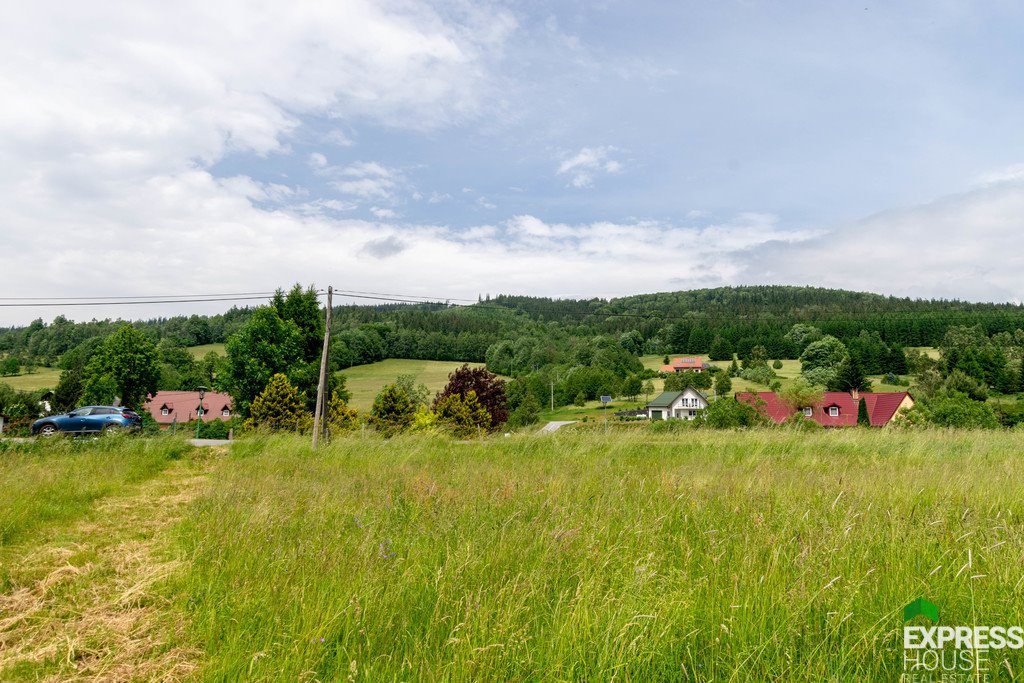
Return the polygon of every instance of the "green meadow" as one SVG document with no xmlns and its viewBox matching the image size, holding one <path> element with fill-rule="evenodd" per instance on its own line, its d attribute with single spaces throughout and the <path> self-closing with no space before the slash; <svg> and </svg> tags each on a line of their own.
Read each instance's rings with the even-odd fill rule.
<svg viewBox="0 0 1024 683">
<path fill-rule="evenodd" d="M 742 432 L 576 432 L 498 437 L 464 443 L 427 435 L 384 440 L 368 434 L 339 439 L 316 453 L 299 437 L 249 437 L 220 452 L 192 450 L 174 439 L 126 439 L 1 446 L 0 484 L 16 501 L 0 507 L 0 560 L 0 680 L 140 678 L 170 680 L 524 681 L 528 680 L 833 681 L 899 680 L 902 663 L 902 608 L 920 596 L 938 605 L 945 625 L 1024 625 L 1024 466 L 1016 433 L 859 430 L 807 433 L 767 429 Z M 1021 651 L 992 651 L 988 680 L 1012 680 L 1024 667 Z"/>
<path fill-rule="evenodd" d="M 390 359 L 379 362 L 347 368 L 338 373 L 345 377 L 347 390 L 352 394 L 349 404 L 361 411 L 369 411 L 376 396 L 385 385 L 395 382 L 397 377 L 404 374 L 414 376 L 416 384 L 424 384 L 429 389 L 431 398 L 447 384 L 449 374 L 464 364 L 460 362 L 401 359 Z M 483 363 L 468 363 L 473 367 L 483 367 Z"/>
</svg>

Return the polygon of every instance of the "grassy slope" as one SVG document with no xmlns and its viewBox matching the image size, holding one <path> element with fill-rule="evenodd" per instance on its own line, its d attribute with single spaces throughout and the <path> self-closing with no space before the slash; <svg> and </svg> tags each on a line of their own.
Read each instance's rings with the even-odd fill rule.
<svg viewBox="0 0 1024 683">
<path fill-rule="evenodd" d="M 56 387 L 61 373 L 60 369 L 56 368 L 40 367 L 34 373 L 11 376 L 0 377 L 0 383 L 7 384 L 15 389 L 22 390 L 31 390 L 52 389 Z"/>
<path fill-rule="evenodd" d="M 200 360 L 210 352 L 214 352 L 222 356 L 226 355 L 224 343 L 216 343 L 190 347 L 188 349 L 195 359 Z"/>
<path fill-rule="evenodd" d="M 641 432 L 604 439 L 599 435 L 524 436 L 463 445 L 427 438 L 342 440 L 315 457 L 297 438 L 244 443 L 218 468 L 181 532 L 182 556 L 191 562 L 172 599 L 188 614 L 192 641 L 206 652 L 205 678 L 277 680 L 641 680 L 898 680 L 902 606 L 923 594 L 941 607 L 944 624 L 1024 624 L 1019 558 L 1024 551 L 1024 533 L 1014 521 L 1024 514 L 1024 469 L 1015 435 L 1005 433 L 854 431 L 809 434 L 772 430 L 734 433 L 694 432 L 682 439 Z M 1001 651 L 1014 671 L 1024 670 L 1021 651 Z"/>
<path fill-rule="evenodd" d="M 353 396 L 349 404 L 361 411 L 369 411 L 375 397 L 382 387 L 395 381 L 398 375 L 405 374 L 415 375 L 417 384 L 424 383 L 431 392 L 431 396 L 444 387 L 448 380 L 448 375 L 463 364 L 458 362 L 390 359 L 381 362 L 348 368 L 341 372 L 346 378 L 346 386 Z M 474 368 L 483 364 L 470 363 Z"/>
</svg>

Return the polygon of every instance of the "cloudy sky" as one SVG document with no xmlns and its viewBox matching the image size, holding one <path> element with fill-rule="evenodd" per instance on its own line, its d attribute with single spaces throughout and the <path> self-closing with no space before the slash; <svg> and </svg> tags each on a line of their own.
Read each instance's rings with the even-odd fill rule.
<svg viewBox="0 0 1024 683">
<path fill-rule="evenodd" d="M 1015 1 L 826 2 L 468 1 L 301 1 L 37 2 L 7 6 L 0 39 L 0 297 L 144 296 L 265 291 L 293 283 L 444 298 L 509 292 L 553 296 L 607 296 L 733 284 L 808 284 L 902 295 L 1004 301 L 1024 298 L 1024 5 Z M 0 308 L 0 325 L 38 318 L 142 317 L 223 310 L 229 303 L 112 308 Z"/>
</svg>

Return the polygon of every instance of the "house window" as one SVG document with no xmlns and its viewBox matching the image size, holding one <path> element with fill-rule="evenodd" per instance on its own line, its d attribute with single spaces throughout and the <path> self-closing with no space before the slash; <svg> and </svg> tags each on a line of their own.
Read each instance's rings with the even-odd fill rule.
<svg viewBox="0 0 1024 683">
<path fill-rule="evenodd" d="M 222 417 L 230 417 L 230 411 L 228 408 L 224 408 L 223 410 L 222 408 Z"/>
<path fill-rule="evenodd" d="M 161 415 L 165 416 L 169 415 L 169 410 L 166 408 L 162 408 L 161 411 Z"/>
<path fill-rule="evenodd" d="M 812 408 L 810 407 L 806 407 L 804 408 L 803 409 L 803 413 L 805 417 L 812 417 Z"/>
<path fill-rule="evenodd" d="M 830 406 L 829 409 L 829 415 L 832 417 L 838 417 L 839 415 L 839 408 L 836 406 Z"/>
</svg>

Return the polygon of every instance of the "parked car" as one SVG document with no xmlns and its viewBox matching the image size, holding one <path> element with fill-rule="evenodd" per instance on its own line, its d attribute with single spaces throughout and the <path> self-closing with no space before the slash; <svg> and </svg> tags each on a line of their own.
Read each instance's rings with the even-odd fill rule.
<svg viewBox="0 0 1024 683">
<path fill-rule="evenodd" d="M 140 430 L 142 423 L 142 418 L 132 410 L 123 407 L 109 406 L 86 406 L 74 410 L 66 414 L 49 416 L 35 421 L 31 426 L 31 434 L 46 437 L 51 437 L 60 433 L 82 434 L 89 433 L 109 433 L 121 430 Z"/>
</svg>

